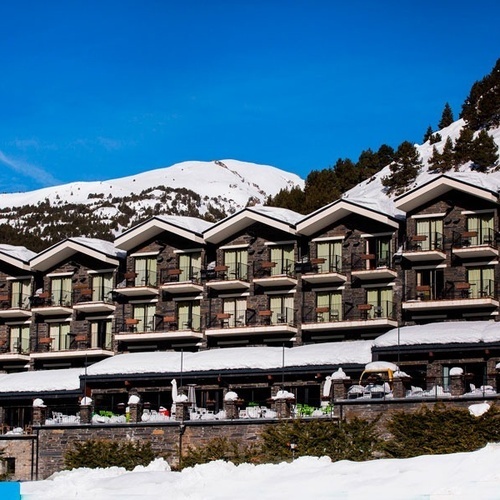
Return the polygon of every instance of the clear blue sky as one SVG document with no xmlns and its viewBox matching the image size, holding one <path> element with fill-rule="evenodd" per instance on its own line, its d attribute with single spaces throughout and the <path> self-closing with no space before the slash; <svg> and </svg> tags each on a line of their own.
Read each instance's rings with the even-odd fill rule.
<svg viewBox="0 0 500 500">
<path fill-rule="evenodd" d="M 395 147 L 404 140 L 420 142 L 428 125 L 437 126 L 445 102 L 450 102 L 456 119 L 473 82 L 489 73 L 500 55 L 500 1 L 404 0 L 315 1 L 273 0 L 120 0 L 0 1 L 0 192 L 24 190 L 77 180 L 98 180 L 124 176 L 184 161 L 231 158 L 273 165 L 306 177 L 311 170 L 331 167 L 340 156 L 356 160 L 363 149 L 377 149 L 383 142 Z"/>
</svg>

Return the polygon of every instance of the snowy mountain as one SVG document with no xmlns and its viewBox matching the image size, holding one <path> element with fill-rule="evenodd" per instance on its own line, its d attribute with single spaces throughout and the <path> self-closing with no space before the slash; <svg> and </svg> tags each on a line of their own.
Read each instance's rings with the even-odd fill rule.
<svg viewBox="0 0 500 500">
<path fill-rule="evenodd" d="M 396 196 L 387 194 L 387 188 L 382 185 L 382 179 L 390 175 L 390 167 L 386 166 L 375 175 L 346 192 L 343 197 L 382 212 L 396 216 L 404 214 L 395 208 L 393 201 Z M 431 180 L 440 175 L 429 171 L 429 160 L 432 155 L 434 145 L 441 154 L 448 136 L 455 142 L 465 124 L 464 120 L 460 119 L 443 129 L 438 131 L 442 139 L 433 145 L 428 141 L 421 145 L 415 145 L 420 155 L 423 165 L 415 181 L 406 191 L 410 190 Z M 500 191 L 500 171 L 491 171 L 487 173 L 482 173 L 471 170 L 471 161 L 460 166 L 457 170 L 451 170 L 446 174 L 463 181 L 495 191 Z M 492 136 L 500 151 L 500 127 L 488 129 L 488 133 Z"/>
<path fill-rule="evenodd" d="M 71 236 L 82 235 L 110 239 L 136 223 L 154 215 L 187 215 L 216 221 L 248 205 L 263 204 L 268 196 L 273 196 L 282 189 L 297 186 L 303 187 L 304 181 L 298 176 L 268 165 L 262 165 L 234 160 L 223 160 L 207 162 L 195 161 L 185 162 L 135 175 L 106 181 L 78 182 L 22 193 L 0 194 L 0 225 L 4 224 L 1 238 L 6 242 L 22 233 L 33 238 L 30 248 L 34 248 L 36 237 L 49 243 Z M 16 233 L 5 231 L 6 225 L 11 226 Z"/>
</svg>

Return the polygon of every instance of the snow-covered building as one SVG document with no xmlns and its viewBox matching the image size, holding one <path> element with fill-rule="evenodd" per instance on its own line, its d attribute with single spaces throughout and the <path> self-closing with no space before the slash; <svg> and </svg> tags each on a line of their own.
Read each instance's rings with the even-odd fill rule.
<svg viewBox="0 0 500 500">
<path fill-rule="evenodd" d="M 36 255 L 25 250 L 0 246 L 0 323 L 1 368 L 7 372 L 62 368 L 86 368 L 81 374 L 81 386 L 100 406 L 111 409 L 125 402 L 131 386 L 156 406 L 168 404 L 171 397 L 170 379 L 182 376 L 184 384 L 197 384 L 200 404 L 222 405 L 224 391 L 231 389 L 249 401 L 264 402 L 283 384 L 303 403 L 318 405 L 323 394 L 325 377 L 341 367 L 348 376 L 358 377 L 365 364 L 373 360 L 391 361 L 424 388 L 433 383 L 448 387 L 452 367 L 459 367 L 472 385 L 496 388 L 496 367 L 500 357 L 498 233 L 500 228 L 498 188 L 471 174 L 466 176 L 434 175 L 396 199 L 358 199 L 355 192 L 306 216 L 275 207 L 247 207 L 215 224 L 190 217 L 168 216 L 154 217 L 123 233 L 112 243 L 84 238 L 70 238 Z M 0 407 L 12 405 L 11 393 L 0 384 Z M 25 400 L 32 396 L 32 388 L 26 387 Z M 8 388 L 10 374 L 2 383 Z"/>
</svg>

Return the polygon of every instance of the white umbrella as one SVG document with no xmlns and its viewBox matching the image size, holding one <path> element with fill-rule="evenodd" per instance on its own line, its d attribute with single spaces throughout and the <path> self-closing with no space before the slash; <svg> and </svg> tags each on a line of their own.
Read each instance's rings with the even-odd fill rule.
<svg viewBox="0 0 500 500">
<path fill-rule="evenodd" d="M 171 383 L 172 387 L 172 399 L 173 403 L 175 403 L 177 399 L 178 395 L 177 383 L 176 379 L 172 379 Z"/>
<path fill-rule="evenodd" d="M 188 389 L 188 402 L 192 403 L 191 404 L 191 408 L 192 408 L 196 409 L 197 407 L 196 403 L 195 384 L 189 384 Z"/>
</svg>

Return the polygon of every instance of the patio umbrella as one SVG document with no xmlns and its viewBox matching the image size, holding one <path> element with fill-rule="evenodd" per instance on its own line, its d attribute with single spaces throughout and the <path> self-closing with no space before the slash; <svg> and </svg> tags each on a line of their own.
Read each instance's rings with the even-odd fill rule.
<svg viewBox="0 0 500 500">
<path fill-rule="evenodd" d="M 172 400 L 175 405 L 178 395 L 177 383 L 176 379 L 172 379 L 171 383 L 172 387 Z"/>
</svg>

